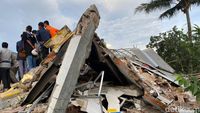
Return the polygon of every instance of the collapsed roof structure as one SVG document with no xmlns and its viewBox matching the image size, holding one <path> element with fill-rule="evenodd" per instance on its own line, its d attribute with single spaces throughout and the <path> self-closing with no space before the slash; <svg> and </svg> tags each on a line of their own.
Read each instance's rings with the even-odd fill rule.
<svg viewBox="0 0 200 113">
<path fill-rule="evenodd" d="M 185 109 L 179 109 L 180 106 L 190 111 L 200 107 L 199 105 L 191 94 L 190 92 L 186 92 L 177 84 L 173 75 L 174 70 L 151 49 L 149 49 L 142 51 L 136 48 L 128 49 L 108 49 L 104 41 L 100 39 L 95 31 L 99 24 L 100 16 L 98 11 L 95 5 L 91 5 L 83 14 L 80 19 L 75 30 L 73 32 L 65 25 L 57 34 L 53 40 L 49 40 L 45 45 L 47 47 L 52 48 L 52 52 L 42 61 L 40 65 L 26 74 L 24 76 L 22 80 L 12 85 L 11 89 L 3 93 L 0 93 L 0 112 L 26 112 L 41 113 L 45 112 L 50 113 L 103 113 L 101 112 L 110 113 L 114 112 L 143 113 L 180 112 Z"/>
</svg>

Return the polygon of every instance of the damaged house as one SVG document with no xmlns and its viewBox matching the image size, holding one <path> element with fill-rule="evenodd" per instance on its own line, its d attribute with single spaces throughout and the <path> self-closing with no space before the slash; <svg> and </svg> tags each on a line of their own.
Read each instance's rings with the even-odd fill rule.
<svg viewBox="0 0 200 113">
<path fill-rule="evenodd" d="M 151 49 L 147 49 L 142 51 L 136 48 L 118 49 L 108 49 L 105 43 L 95 32 L 99 24 L 100 16 L 95 5 L 91 5 L 83 14 L 80 19 L 75 30 L 71 31 L 66 25 L 56 34 L 56 38 L 54 40 L 50 40 L 44 45 L 54 50 L 42 62 L 39 66 L 33 69 L 25 75 L 22 80 L 16 83 L 12 84 L 12 88 L 5 92 L 0 94 L 0 112 L 9 113 L 13 113 L 17 112 L 22 113 L 104 113 L 152 113 L 175 112 L 194 112 L 199 106 L 194 96 L 192 96 L 190 92 L 185 92 L 184 89 L 179 86 L 175 80 L 174 71 L 170 66 Z M 186 108 L 181 110 L 180 107 Z"/>
</svg>

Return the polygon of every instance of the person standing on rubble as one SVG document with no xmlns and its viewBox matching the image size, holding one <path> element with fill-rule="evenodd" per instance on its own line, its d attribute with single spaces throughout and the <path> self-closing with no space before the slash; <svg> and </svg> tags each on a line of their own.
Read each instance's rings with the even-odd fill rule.
<svg viewBox="0 0 200 113">
<path fill-rule="evenodd" d="M 33 30 L 32 33 L 36 41 L 35 47 L 38 54 L 36 58 L 36 66 L 40 66 L 38 65 L 40 64 L 42 60 L 41 51 L 41 45 L 38 40 L 37 37 L 37 33 L 38 31 L 37 30 Z"/>
<path fill-rule="evenodd" d="M 26 58 L 27 66 L 27 71 L 29 71 L 33 68 L 36 67 L 36 59 L 34 55 L 32 54 L 32 50 L 35 49 L 35 45 L 36 41 L 32 34 L 32 28 L 29 24 L 26 28 L 26 32 L 23 32 L 22 37 L 23 42 L 24 40 L 24 48 L 26 52 L 27 56 Z"/>
<path fill-rule="evenodd" d="M 49 48 L 46 48 L 44 45 L 44 43 L 48 41 L 50 39 L 50 35 L 48 31 L 44 28 L 44 23 L 43 22 L 39 22 L 38 27 L 39 30 L 38 31 L 36 36 L 41 46 L 41 51 L 42 59 L 46 58 L 49 53 Z"/>
<path fill-rule="evenodd" d="M 21 35 L 21 40 L 17 42 L 16 46 L 17 54 L 17 58 L 19 66 L 18 77 L 19 75 L 19 80 L 23 78 L 23 75 L 27 72 L 26 65 L 26 54 L 24 48 L 24 41 L 22 41 L 22 36 L 24 35 Z"/>
<path fill-rule="evenodd" d="M 51 38 L 55 38 L 54 37 L 58 31 L 58 29 L 57 29 L 54 27 L 53 27 L 50 25 L 48 20 L 46 20 L 45 22 L 44 20 L 44 25 L 46 30 L 48 31 L 51 36 Z"/>
<path fill-rule="evenodd" d="M 8 49 L 8 44 L 7 42 L 3 42 L 2 44 L 2 48 L 0 48 L 0 74 L 1 72 L 0 77 L 3 83 L 3 91 L 5 91 L 9 89 L 10 87 L 10 80 L 11 82 L 10 77 L 10 73 L 11 63 L 13 62 L 14 56 L 11 50 Z"/>
</svg>

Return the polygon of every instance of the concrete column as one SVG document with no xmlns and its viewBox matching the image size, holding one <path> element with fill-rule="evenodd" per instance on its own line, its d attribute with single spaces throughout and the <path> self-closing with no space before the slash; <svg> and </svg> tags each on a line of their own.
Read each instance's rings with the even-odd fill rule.
<svg viewBox="0 0 200 113">
<path fill-rule="evenodd" d="M 82 35 L 76 35 L 71 39 L 68 47 L 66 52 L 61 66 L 59 72 L 57 76 L 56 84 L 51 97 L 49 106 L 47 112 L 48 113 L 65 113 L 67 106 L 70 100 L 70 98 L 75 88 L 80 72 L 81 67 L 82 67 L 89 55 L 91 50 L 92 40 L 94 36 L 95 28 L 96 30 L 94 23 L 91 21 L 85 31 Z"/>
</svg>

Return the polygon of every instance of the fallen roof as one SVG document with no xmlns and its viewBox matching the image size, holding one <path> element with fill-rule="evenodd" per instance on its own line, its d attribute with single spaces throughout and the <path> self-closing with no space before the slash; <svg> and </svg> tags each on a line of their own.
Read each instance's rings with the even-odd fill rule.
<svg viewBox="0 0 200 113">
<path fill-rule="evenodd" d="M 46 111 L 50 113 L 63 112 L 68 111 L 66 112 L 74 113 L 74 110 L 83 111 L 93 111 L 92 106 L 104 112 L 110 111 L 108 112 L 132 111 L 134 110 L 144 112 L 144 108 L 138 103 L 143 103 L 144 106 L 150 106 L 149 112 L 156 107 L 161 112 L 165 112 L 171 106 L 181 106 L 183 103 L 189 109 L 195 109 L 199 106 L 192 95 L 188 92 L 186 92 L 180 87 L 174 84 L 174 78 L 167 76 L 168 75 L 158 68 L 159 66 L 165 68 L 169 71 L 171 70 L 163 60 L 158 58 L 159 56 L 150 50 L 146 53 L 136 49 L 132 52 L 123 49 L 127 53 L 122 55 L 120 50 L 111 50 L 106 48 L 105 44 L 98 36 L 95 31 L 98 26 L 100 17 L 97 9 L 95 5 L 93 5 L 87 9 L 81 17 L 76 28 L 73 32 L 66 26 L 57 33 L 57 38 L 54 40 L 50 40 L 46 43 L 46 47 L 53 47 L 53 51 L 43 60 L 39 67 L 35 68 L 25 75 L 23 79 L 18 83 L 14 84 L 11 89 L 6 92 L 0 94 L 0 99 L 7 101 L 1 101 L 2 109 L 16 104 L 21 104 L 22 108 L 28 104 L 32 104 L 28 111 L 30 111 L 42 100 L 48 103 L 48 107 L 44 107 Z M 4 102 L 8 103 L 9 99 L 15 99 L 15 102 L 5 105 Z M 23 98 L 16 100 L 18 96 L 23 96 Z M 158 61 L 151 57 L 155 57 L 159 59 Z M 86 72 L 80 74 L 82 69 Z M 108 88 L 104 94 L 102 90 L 105 90 Z M 96 92 L 96 88 L 98 88 L 99 92 Z M 88 105 L 84 104 L 86 102 L 90 103 Z M 78 102 L 84 103 L 79 105 Z M 134 85 L 134 89 L 130 88 Z M 92 96 L 89 94 L 93 92 Z M 135 95 L 131 93 L 136 92 Z M 147 105 L 146 102 L 150 104 L 151 105 Z M 87 98 L 85 99 L 79 99 L 81 98 Z"/>
<path fill-rule="evenodd" d="M 169 72 L 174 73 L 175 71 L 172 67 L 163 60 L 153 49 L 148 48 L 148 49 L 143 50 L 143 52 L 144 52 L 147 57 L 148 55 L 149 63 L 153 64 L 157 64 L 153 66 L 164 70 Z"/>
<path fill-rule="evenodd" d="M 142 50 L 141 50 L 138 48 L 128 48 L 124 49 L 117 49 L 117 51 L 119 51 L 126 55 L 126 57 L 128 56 L 134 58 L 135 60 L 138 59 L 141 61 L 142 61 L 154 67 L 161 69 L 170 73 L 174 73 L 175 71 L 172 67 L 163 60 L 153 49 L 149 48 Z"/>
</svg>

